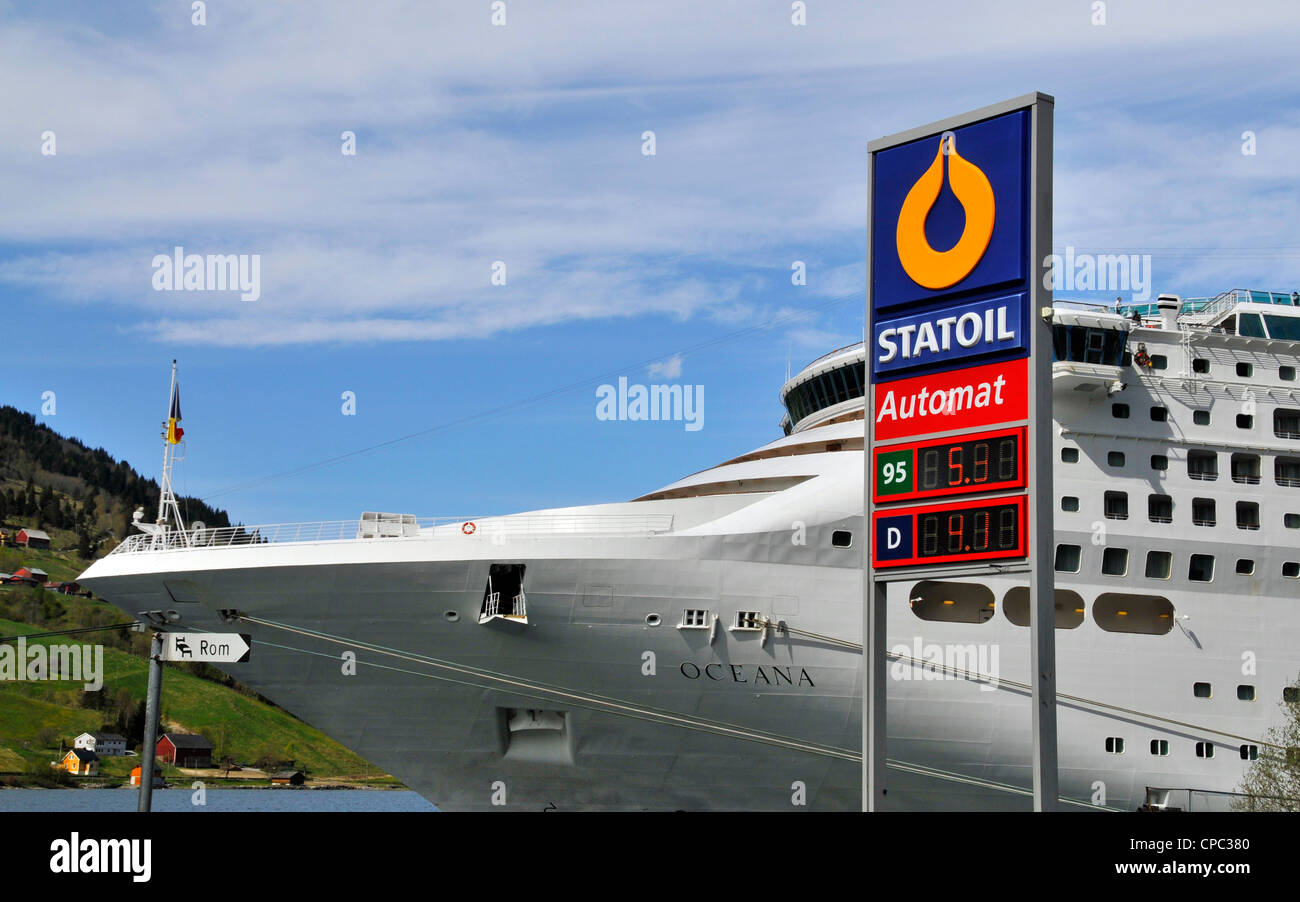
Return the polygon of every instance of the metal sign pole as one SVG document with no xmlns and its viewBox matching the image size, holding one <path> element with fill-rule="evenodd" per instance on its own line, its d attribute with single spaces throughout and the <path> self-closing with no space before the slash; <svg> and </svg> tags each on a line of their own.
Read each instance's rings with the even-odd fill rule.
<svg viewBox="0 0 1300 902">
<path fill-rule="evenodd" d="M 863 809 L 870 812 L 883 810 L 886 794 L 887 728 L 886 705 L 887 655 L 887 584 L 876 580 L 871 558 L 873 505 L 872 480 L 874 476 L 870 450 L 872 446 L 874 428 L 872 392 L 870 386 L 870 358 L 873 321 L 871 231 L 873 219 L 873 195 L 875 154 L 868 153 L 868 238 L 866 280 L 866 311 L 864 343 L 867 353 L 865 373 L 868 384 L 864 392 L 865 466 L 864 532 L 868 538 L 864 545 L 864 643 L 863 700 L 866 707 L 863 719 Z"/>
<path fill-rule="evenodd" d="M 141 774 L 138 811 L 147 812 L 151 810 L 151 800 L 157 740 L 157 725 L 159 716 L 162 669 L 163 634 L 155 630 L 151 641 L 146 708 L 146 717 L 143 747 L 141 751 Z"/>
<path fill-rule="evenodd" d="M 1029 381 L 1029 409 L 1039 428 L 1031 430 L 1028 466 L 1031 491 L 1028 498 L 1030 530 L 1034 541 L 1030 549 L 1031 647 L 1034 811 L 1052 811 L 1058 809 L 1059 795 L 1055 654 L 1054 531 L 1052 411 L 1051 378 L 1051 289 L 1044 284 L 1044 261 L 1052 252 L 1052 153 L 1054 101 L 1041 95 L 1031 109 L 1031 233 L 1029 237 L 1032 359 L 1036 368 Z"/>
</svg>

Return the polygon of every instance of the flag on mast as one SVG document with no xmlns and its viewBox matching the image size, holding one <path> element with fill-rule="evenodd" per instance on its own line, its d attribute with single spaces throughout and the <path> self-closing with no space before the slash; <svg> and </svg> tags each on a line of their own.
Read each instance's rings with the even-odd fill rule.
<svg viewBox="0 0 1300 902">
<path fill-rule="evenodd" d="M 177 444 L 183 439 L 184 431 L 179 425 L 181 418 L 181 412 L 179 398 L 179 386 L 174 387 L 168 422 L 167 441 L 171 444 Z"/>
</svg>

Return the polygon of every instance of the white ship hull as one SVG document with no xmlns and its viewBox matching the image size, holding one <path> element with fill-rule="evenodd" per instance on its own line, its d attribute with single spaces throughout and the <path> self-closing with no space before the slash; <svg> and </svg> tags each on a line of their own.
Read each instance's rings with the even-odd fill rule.
<svg viewBox="0 0 1300 902">
<path fill-rule="evenodd" d="M 402 536 L 298 540 L 224 546 L 208 537 L 183 547 L 150 551 L 148 536 L 94 564 L 80 581 L 127 612 L 175 611 L 177 628 L 229 631 L 219 612 L 239 612 L 238 630 L 255 636 L 251 662 L 225 667 L 232 675 L 389 772 L 444 809 L 861 809 L 862 420 L 851 420 L 854 402 L 824 396 L 781 441 L 632 502 L 401 530 Z M 1057 460 L 1076 448 L 1077 461 L 1056 464 L 1057 545 L 1076 550 L 1056 575 L 1058 594 L 1057 670 L 1061 795 L 1074 807 L 1136 809 L 1154 788 L 1233 793 L 1300 669 L 1296 588 L 1290 507 L 1300 513 L 1300 481 L 1284 475 L 1300 433 L 1276 439 L 1192 432 L 1193 410 L 1208 409 L 1228 423 L 1241 402 L 1232 382 L 1067 361 L 1057 364 Z M 890 803 L 900 808 L 1030 808 L 1029 629 L 1015 622 L 1014 576 L 972 590 L 907 582 L 890 585 L 889 644 L 896 655 L 888 691 Z M 1209 335 L 1198 352 L 1179 332 L 1149 323 L 1139 332 L 1152 353 L 1200 353 L 1226 369 L 1243 358 L 1285 374 L 1294 347 L 1233 335 Z M 524 601 L 488 600 L 493 565 L 521 572 Z M 1165 404 L 1169 418 L 1112 423 L 1120 413 L 1103 387 L 1138 411 Z M 1253 416 L 1263 423 L 1292 401 L 1261 388 Z M 1221 449 L 1223 477 L 1209 477 L 1190 456 L 1195 449 Z M 854 359 L 849 349 L 815 363 L 787 386 Z M 1240 448 L 1256 451 L 1254 482 L 1238 462 Z M 1089 319 L 1096 328 L 1119 328 L 1103 315 Z M 947 655 L 928 671 L 913 661 Z"/>
</svg>

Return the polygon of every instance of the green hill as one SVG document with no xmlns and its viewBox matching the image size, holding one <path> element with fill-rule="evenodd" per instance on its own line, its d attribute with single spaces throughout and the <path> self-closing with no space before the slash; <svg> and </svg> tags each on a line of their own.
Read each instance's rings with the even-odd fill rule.
<svg viewBox="0 0 1300 902">
<path fill-rule="evenodd" d="M 89 634 L 32 639 L 27 645 L 99 643 L 103 645 L 103 688 L 88 693 L 81 682 L 0 680 L 0 774 L 13 772 L 14 756 L 24 763 L 27 774 L 41 773 L 79 733 L 104 730 L 123 733 L 137 747 L 143 735 L 143 706 L 147 684 L 147 636 L 126 629 Z M 161 719 L 164 729 L 201 733 L 214 745 L 214 763 L 228 757 L 241 764 L 274 767 L 291 763 L 318 778 L 379 773 L 361 757 L 207 665 L 166 664 L 162 688 Z M 16 636 L 62 629 L 118 623 L 128 618 L 105 602 L 22 587 L 0 587 L 0 636 Z M 102 773 L 125 778 L 139 758 L 102 758 Z M 34 552 L 25 556 L 54 574 L 53 554 Z"/>
<path fill-rule="evenodd" d="M 21 526 L 39 528 L 50 534 L 54 549 L 76 550 L 81 558 L 93 558 L 106 553 L 131 532 L 131 513 L 139 506 L 150 512 L 156 511 L 161 491 L 157 482 L 139 475 L 126 461 L 115 460 L 103 447 L 92 449 L 78 439 L 62 436 L 28 413 L 7 405 L 0 405 L 0 527 L 11 533 Z M 189 521 L 200 520 L 213 527 L 231 526 L 228 514 L 195 498 L 180 496 L 178 500 Z"/>
<path fill-rule="evenodd" d="M 20 526 L 42 528 L 51 536 L 51 549 L 0 547 L 0 572 L 11 573 L 23 565 L 43 569 L 54 582 L 75 580 L 93 558 L 108 553 L 129 529 L 130 513 L 138 506 L 156 508 L 159 487 L 101 449 L 91 450 L 78 440 L 60 436 L 25 413 L 0 405 L 0 529 L 11 537 Z M 121 732 L 137 747 L 143 738 L 148 642 L 144 634 L 123 629 L 31 640 L 43 644 L 97 643 L 103 646 L 104 684 L 100 691 L 87 693 L 79 682 L 0 680 L 0 783 L 55 785 L 49 767 L 80 732 Z M 201 733 L 214 745 L 214 763 L 228 757 L 240 764 L 276 766 L 290 763 L 316 778 L 362 776 L 397 785 L 363 759 L 208 664 L 165 664 L 160 715 L 164 729 Z M 0 637 L 79 628 L 98 628 L 130 619 L 104 601 L 15 585 L 0 587 Z M 101 771 L 108 782 L 120 782 L 140 760 L 130 756 L 101 758 Z M 227 515 L 194 499 L 181 499 L 191 512 L 211 525 L 230 525 Z"/>
</svg>

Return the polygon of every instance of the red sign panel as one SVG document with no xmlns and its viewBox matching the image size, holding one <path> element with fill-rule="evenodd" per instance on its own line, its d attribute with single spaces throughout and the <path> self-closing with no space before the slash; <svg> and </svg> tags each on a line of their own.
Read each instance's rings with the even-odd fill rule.
<svg viewBox="0 0 1300 902">
<path fill-rule="evenodd" d="M 874 384 L 875 417 L 874 440 L 880 441 L 952 430 L 969 429 L 1028 419 L 1028 358 L 1008 361 Z"/>
<path fill-rule="evenodd" d="M 1027 495 L 940 504 L 878 510 L 873 513 L 872 536 L 872 566 L 879 568 L 982 561 L 1006 558 L 1025 558 L 1028 554 L 1027 515 Z"/>
<path fill-rule="evenodd" d="M 874 448 L 873 457 L 873 499 L 876 503 L 901 501 L 1023 488 L 1027 481 L 1026 428 L 1017 427 L 925 441 L 915 444 L 904 443 Z"/>
</svg>

